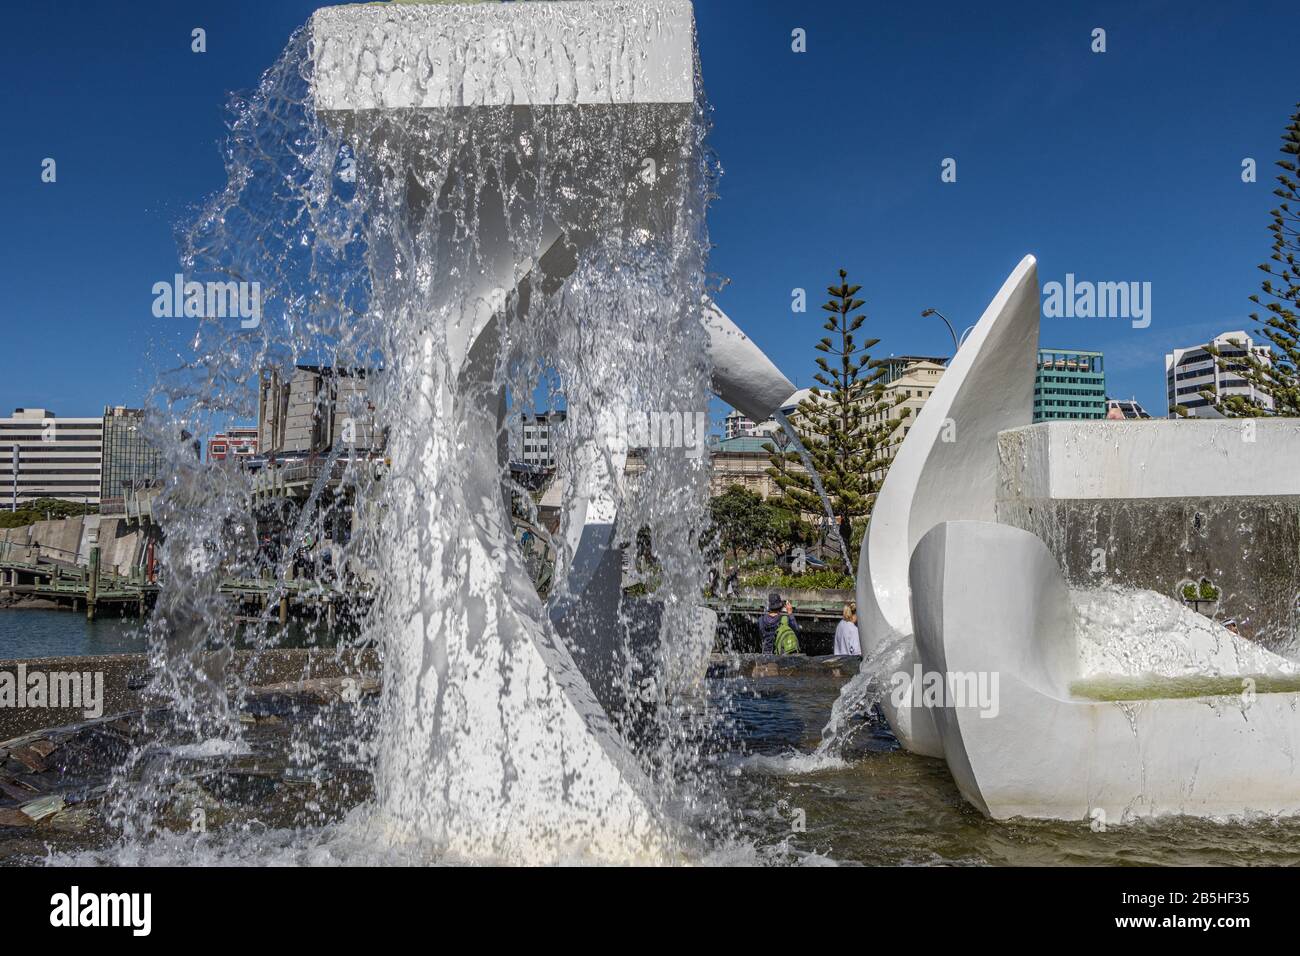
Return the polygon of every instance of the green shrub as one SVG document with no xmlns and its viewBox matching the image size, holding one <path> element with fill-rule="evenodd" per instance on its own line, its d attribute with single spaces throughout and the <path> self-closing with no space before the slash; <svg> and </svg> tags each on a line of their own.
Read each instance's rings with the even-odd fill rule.
<svg viewBox="0 0 1300 956">
<path fill-rule="evenodd" d="M 749 574 L 739 578 L 742 586 L 755 588 L 806 589 L 814 590 L 833 589 L 853 590 L 854 582 L 851 576 L 840 571 L 830 570 L 822 570 L 810 572 L 800 575 L 789 574 L 774 568 Z"/>
</svg>

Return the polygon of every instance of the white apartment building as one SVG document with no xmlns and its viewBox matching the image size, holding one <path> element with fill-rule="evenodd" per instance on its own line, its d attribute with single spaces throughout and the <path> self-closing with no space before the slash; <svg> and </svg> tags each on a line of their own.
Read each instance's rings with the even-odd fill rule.
<svg viewBox="0 0 1300 956">
<path fill-rule="evenodd" d="M 522 414 L 512 419 L 508 434 L 509 451 L 511 460 L 545 468 L 552 468 L 556 466 L 553 441 L 566 418 L 565 411 L 555 411 L 547 413 Z"/>
<path fill-rule="evenodd" d="M 733 410 L 724 418 L 724 439 L 728 440 L 740 437 L 752 437 L 755 433 L 756 425 L 754 421 L 737 410 Z"/>
<path fill-rule="evenodd" d="M 1219 350 L 1221 358 L 1231 363 L 1236 358 L 1244 367 L 1246 354 L 1252 354 L 1265 364 L 1271 364 L 1271 352 L 1267 346 L 1256 346 L 1244 331 L 1231 331 L 1217 336 L 1209 343 L 1174 350 L 1165 356 L 1168 412 L 1172 415 L 1175 406 L 1186 406 L 1190 417 L 1219 417 L 1212 401 L 1203 397 L 1200 392 L 1207 391 L 1219 395 L 1243 395 L 1270 409 L 1274 406 L 1271 397 L 1258 391 L 1229 366 L 1226 372 L 1206 349 L 1211 345 Z"/>
<path fill-rule="evenodd" d="M 0 506 L 13 511 L 26 502 L 40 498 L 56 498 L 88 504 L 98 504 L 100 500 L 103 419 L 99 417 L 79 418 L 58 418 L 53 411 L 37 408 L 18 408 L 12 417 L 0 418 Z"/>
<path fill-rule="evenodd" d="M 897 421 L 884 450 L 884 458 L 892 461 L 920 411 L 937 385 L 945 370 L 944 366 L 937 361 L 926 358 L 917 358 L 908 362 L 886 386 L 882 397 L 885 404 L 885 410 L 870 417 L 870 423 L 875 424 L 888 419 L 893 419 Z"/>
<path fill-rule="evenodd" d="M 929 398 L 945 370 L 943 359 L 923 356 L 897 356 L 885 360 L 885 384 L 882 399 L 886 404 L 886 411 L 873 416 L 868 420 L 873 424 L 886 419 L 897 419 L 884 454 L 886 458 L 892 460 L 921 408 Z M 780 410 L 798 427 L 801 416 L 797 406 L 811 395 L 811 388 L 799 389 Z M 733 436 L 728 434 L 727 438 L 738 437 L 771 438 L 782 429 L 773 417 L 753 427 L 748 436 Z"/>
</svg>

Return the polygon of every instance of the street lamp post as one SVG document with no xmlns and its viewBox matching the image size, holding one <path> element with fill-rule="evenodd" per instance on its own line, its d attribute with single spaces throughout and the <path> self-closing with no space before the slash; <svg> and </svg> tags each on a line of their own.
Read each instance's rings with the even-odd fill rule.
<svg viewBox="0 0 1300 956">
<path fill-rule="evenodd" d="M 946 317 L 936 309 L 928 308 L 921 312 L 921 317 L 937 316 L 942 320 L 950 333 L 954 344 L 954 356 L 960 345 L 959 340 L 952 325 Z"/>
</svg>

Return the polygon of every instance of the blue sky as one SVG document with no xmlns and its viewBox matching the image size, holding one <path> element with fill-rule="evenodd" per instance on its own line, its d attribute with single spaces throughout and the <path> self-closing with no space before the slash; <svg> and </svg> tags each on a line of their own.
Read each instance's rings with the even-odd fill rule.
<svg viewBox="0 0 1300 956">
<path fill-rule="evenodd" d="M 937 307 L 961 328 L 973 323 L 1022 254 L 1038 256 L 1041 279 L 1151 282 L 1152 325 L 1135 330 L 1126 319 L 1045 319 L 1042 344 L 1105 350 L 1109 391 L 1163 413 L 1163 352 L 1244 326 L 1268 246 L 1268 216 L 1279 134 L 1300 95 L 1296 50 L 1300 11 L 1295 3 L 870 3 L 863 0 L 696 0 L 705 87 L 715 110 L 713 143 L 725 171 L 711 212 L 712 269 L 730 281 L 718 300 L 799 385 L 810 384 L 823 290 L 842 266 L 861 285 L 878 354 L 949 354 L 948 332 L 920 310 Z M 228 92 L 250 89 L 318 2 L 73 3 L 11 5 L 0 41 L 0 69 L 8 97 L 0 180 L 0 415 L 17 406 L 49 407 L 61 415 L 96 414 L 104 404 L 140 403 L 161 364 L 186 342 L 184 320 L 154 318 L 150 286 L 175 272 L 174 227 L 224 180 L 220 151 Z M 809 312 L 790 313 L 791 289 L 808 289 Z M 207 53 L 190 52 L 190 30 L 207 30 Z M 1258 160 L 1259 182 L 1240 181 L 1244 157 Z M 39 180 L 44 157 L 57 159 L 57 183 Z M 1106 29 L 1107 52 L 1089 50 L 1094 27 Z M 957 182 L 941 183 L 941 162 L 957 160 Z M 806 31 L 807 52 L 791 51 L 793 29 Z"/>
</svg>

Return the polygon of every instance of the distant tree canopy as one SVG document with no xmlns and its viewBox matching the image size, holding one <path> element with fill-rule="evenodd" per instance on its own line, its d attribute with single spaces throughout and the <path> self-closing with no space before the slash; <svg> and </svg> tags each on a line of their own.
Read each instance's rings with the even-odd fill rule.
<svg viewBox="0 0 1300 956">
<path fill-rule="evenodd" d="M 712 529 L 716 545 L 729 559 L 733 566 L 748 556 L 758 553 L 770 554 L 772 558 L 788 549 L 791 545 L 809 543 L 813 529 L 793 512 L 781 505 L 766 501 L 757 493 L 735 484 L 711 501 Z"/>
<path fill-rule="evenodd" d="M 0 512 L 0 528 L 12 528 L 26 526 L 42 520 L 63 518 L 98 513 L 98 506 L 52 498 L 41 498 L 20 503 L 16 511 L 5 510 Z"/>
<path fill-rule="evenodd" d="M 1267 275 L 1261 285 L 1261 292 L 1248 298 L 1266 311 L 1267 318 L 1252 312 L 1251 319 L 1262 326 L 1256 332 L 1272 345 L 1272 359 L 1266 364 L 1253 355 L 1225 357 L 1215 348 L 1210 348 L 1221 371 L 1240 378 L 1272 398 L 1274 407 L 1271 411 L 1246 396 L 1203 393 L 1222 414 L 1230 416 L 1258 416 L 1272 414 L 1290 417 L 1300 416 L 1300 264 L 1300 167 L 1300 103 L 1282 134 L 1282 158 L 1275 163 L 1282 171 L 1277 177 L 1278 187 L 1272 192 L 1283 201 L 1269 213 L 1272 220 L 1268 228 L 1272 236 L 1270 261 L 1258 266 Z"/>
</svg>

